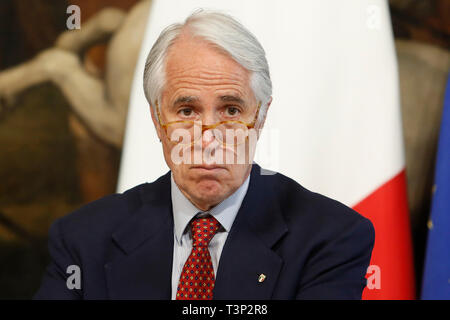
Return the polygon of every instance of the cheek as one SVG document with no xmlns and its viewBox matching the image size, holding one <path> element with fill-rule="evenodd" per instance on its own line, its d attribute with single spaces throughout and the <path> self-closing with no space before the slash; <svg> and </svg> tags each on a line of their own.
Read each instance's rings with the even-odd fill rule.
<svg viewBox="0 0 450 320">
<path fill-rule="evenodd" d="M 174 146 L 166 141 L 163 140 L 162 145 L 164 157 L 166 162 L 170 169 L 174 172 L 178 172 L 179 170 L 180 165 L 177 165 L 176 162 L 173 161 L 172 151 Z"/>
</svg>

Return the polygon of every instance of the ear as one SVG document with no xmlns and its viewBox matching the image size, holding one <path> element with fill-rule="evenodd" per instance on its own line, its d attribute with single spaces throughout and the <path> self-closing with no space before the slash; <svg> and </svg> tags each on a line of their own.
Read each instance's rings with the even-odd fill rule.
<svg viewBox="0 0 450 320">
<path fill-rule="evenodd" d="M 157 118 L 156 118 L 154 109 L 150 104 L 149 108 L 152 120 L 156 130 L 159 139 L 161 142 L 162 137 L 161 132 L 161 127 Z"/>
<path fill-rule="evenodd" d="M 272 102 L 272 97 L 270 97 L 268 103 L 267 101 L 267 105 L 265 109 L 264 118 L 258 123 L 257 128 L 257 129 L 262 130 L 264 126 L 268 111 L 269 108 Z"/>
</svg>

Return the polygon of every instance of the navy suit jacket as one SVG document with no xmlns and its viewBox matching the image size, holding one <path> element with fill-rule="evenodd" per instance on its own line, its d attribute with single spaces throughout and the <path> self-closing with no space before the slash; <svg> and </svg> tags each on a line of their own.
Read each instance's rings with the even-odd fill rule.
<svg viewBox="0 0 450 320">
<path fill-rule="evenodd" d="M 360 299 L 366 282 L 365 275 L 369 264 L 374 241 L 374 230 L 370 221 L 339 202 L 307 190 L 293 180 L 281 174 L 261 175 L 259 166 L 253 163 L 248 190 L 225 243 L 219 262 L 213 294 L 214 299 Z M 45 273 L 39 291 L 35 294 L 34 299 L 170 299 L 174 235 L 172 214 L 170 172 L 151 183 L 141 184 L 121 194 L 110 195 L 88 204 L 53 223 L 49 232 L 49 249 L 52 260 Z M 81 289 L 68 289 L 66 282 L 71 273 L 66 270 L 71 265 L 78 265 L 81 271 Z M 267 275 L 264 282 L 258 282 L 259 274 Z"/>
</svg>

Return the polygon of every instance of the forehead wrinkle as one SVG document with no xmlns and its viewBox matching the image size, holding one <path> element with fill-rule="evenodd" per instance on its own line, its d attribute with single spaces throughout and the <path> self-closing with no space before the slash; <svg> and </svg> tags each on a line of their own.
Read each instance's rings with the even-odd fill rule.
<svg viewBox="0 0 450 320">
<path fill-rule="evenodd" d="M 219 82 L 222 83 L 231 83 L 243 86 L 249 85 L 248 84 L 249 77 L 242 75 L 238 73 L 226 72 L 218 72 L 199 70 L 197 68 L 193 68 L 193 70 L 188 70 L 167 72 L 167 83 L 174 82 L 185 81 L 191 83 L 196 83 L 207 84 Z"/>
<path fill-rule="evenodd" d="M 249 79 L 246 77 L 241 77 L 231 76 L 227 74 L 223 73 L 220 74 L 208 72 L 210 73 L 193 74 L 186 71 L 184 72 L 179 72 L 171 74 L 168 74 L 167 81 L 166 83 L 168 88 L 182 86 L 186 87 L 193 86 L 191 87 L 212 86 L 226 86 L 239 87 L 245 90 L 250 88 L 249 83 Z"/>
<path fill-rule="evenodd" d="M 234 81 L 241 81 L 245 85 L 249 85 L 250 72 L 239 64 L 232 58 L 224 54 L 219 52 L 215 49 L 201 47 L 199 53 L 192 56 L 189 56 L 189 47 L 184 50 L 182 44 L 180 48 L 175 43 L 169 50 L 166 62 L 165 70 L 167 78 L 191 77 L 208 80 L 215 79 L 228 79 Z M 202 57 L 206 54 L 206 60 Z M 182 51 L 176 50 L 178 47 Z M 190 59 L 185 59 L 188 55 Z M 195 45 L 195 43 L 191 43 L 190 45 Z"/>
<path fill-rule="evenodd" d="M 191 85 L 207 86 L 211 86 L 218 85 L 216 86 L 225 85 L 238 86 L 244 88 L 246 87 L 245 83 L 244 83 L 238 79 L 234 79 L 229 77 L 222 76 L 219 76 L 215 77 L 208 77 L 210 78 L 202 77 L 178 77 L 169 82 L 178 83 L 187 83 Z"/>
<path fill-rule="evenodd" d="M 250 89 L 243 86 L 239 83 L 235 81 L 228 81 L 224 82 L 223 80 L 219 81 L 197 81 L 189 77 L 184 78 L 180 77 L 176 79 L 172 79 L 167 83 L 166 88 L 166 93 L 173 97 L 180 96 L 198 96 L 203 91 L 208 90 L 213 90 L 215 94 L 226 95 L 237 95 L 242 97 L 246 97 L 246 92 Z"/>
<path fill-rule="evenodd" d="M 209 83 L 201 84 L 189 82 L 180 82 L 178 83 L 173 83 L 168 86 L 169 90 L 172 96 L 178 95 L 179 96 L 183 95 L 186 96 L 199 96 L 200 93 L 206 93 L 206 91 L 213 92 L 217 95 L 224 95 L 229 94 L 226 92 L 235 93 L 234 95 L 238 95 L 242 97 L 246 96 L 245 92 L 247 92 L 247 90 L 241 86 L 233 83 L 222 83 L 218 84 L 214 83 Z M 233 95 L 232 93 L 228 95 Z"/>
</svg>

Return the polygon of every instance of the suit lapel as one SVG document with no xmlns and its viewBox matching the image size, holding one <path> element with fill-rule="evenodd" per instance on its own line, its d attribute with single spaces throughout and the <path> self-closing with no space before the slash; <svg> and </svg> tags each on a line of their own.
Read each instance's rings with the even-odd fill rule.
<svg viewBox="0 0 450 320">
<path fill-rule="evenodd" d="M 147 184 L 139 191 L 142 204 L 132 215 L 129 221 L 120 227 L 113 235 L 113 240 L 117 245 L 111 254 L 112 260 L 105 265 L 108 291 L 110 299 L 170 299 L 171 293 L 171 280 L 173 253 L 173 227 L 172 208 L 170 196 L 170 172 L 152 184 Z"/>
<path fill-rule="evenodd" d="M 276 284 L 279 273 L 283 264 L 282 260 L 271 248 L 288 230 L 281 214 L 278 202 L 275 198 L 273 186 L 262 180 L 260 172 L 261 168 L 253 163 L 249 188 L 228 236 L 222 252 L 217 272 L 214 293 L 214 299 L 270 299 Z M 260 282 L 260 275 L 265 275 L 264 280 Z"/>
</svg>

